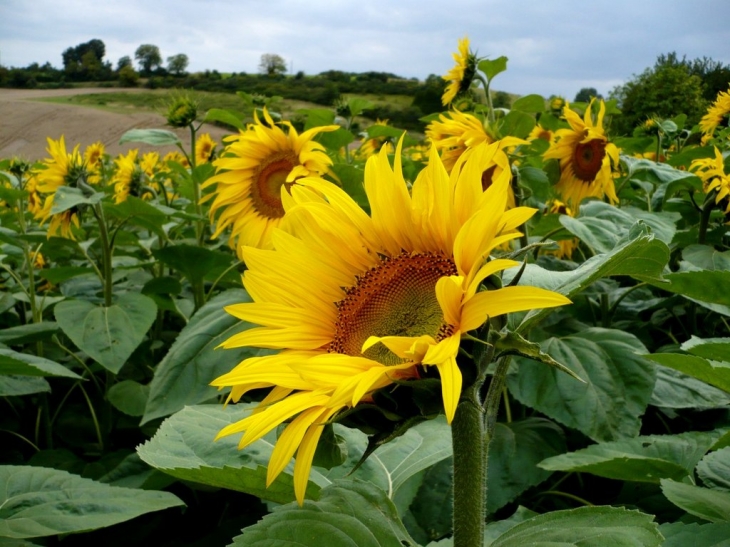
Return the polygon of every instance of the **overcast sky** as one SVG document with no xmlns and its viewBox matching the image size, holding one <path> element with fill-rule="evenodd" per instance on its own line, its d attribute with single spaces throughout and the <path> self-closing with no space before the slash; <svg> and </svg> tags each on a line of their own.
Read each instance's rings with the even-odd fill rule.
<svg viewBox="0 0 730 547">
<path fill-rule="evenodd" d="M 458 39 L 466 35 L 480 56 L 495 58 L 505 54 L 509 59 L 507 72 L 498 76 L 493 88 L 519 94 L 538 93 L 547 96 L 555 93 L 572 99 L 580 88 L 593 87 L 603 94 L 652 65 L 659 54 L 674 51 L 691 59 L 706 56 L 730 65 L 730 0 L 554 0 L 550 1 L 526 0 L 363 0 L 359 1 L 323 0 L 0 0 L 0 65 L 22 67 L 34 62 L 62 67 L 62 50 L 97 37 L 106 44 L 106 59 L 115 64 L 125 54 L 133 58 L 136 48 L 145 42 L 159 46 L 163 58 L 182 52 L 189 56 L 189 71 L 256 72 L 262 53 L 279 53 L 295 73 L 300 70 L 309 75 L 332 69 L 354 72 L 379 71 L 423 79 L 430 74 L 445 74 L 453 64 L 451 53 L 456 50 Z"/>
</svg>

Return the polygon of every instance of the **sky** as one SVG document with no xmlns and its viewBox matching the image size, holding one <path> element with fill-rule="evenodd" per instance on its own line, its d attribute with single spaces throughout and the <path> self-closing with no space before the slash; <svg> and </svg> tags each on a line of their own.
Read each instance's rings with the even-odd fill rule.
<svg viewBox="0 0 730 547">
<path fill-rule="evenodd" d="M 730 65 L 730 0 L 551 0 L 386 0 L 304 0 L 0 0 L 0 65 L 22 67 L 34 62 L 62 67 L 61 51 L 97 37 L 106 44 L 106 57 L 115 67 L 120 56 L 133 56 L 139 44 L 157 44 L 164 58 L 183 52 L 190 58 L 188 71 L 257 72 L 262 53 L 282 55 L 291 71 L 313 75 L 330 69 L 352 72 L 380 71 L 423 80 L 430 74 L 444 75 L 452 66 L 458 39 L 467 36 L 480 57 L 508 56 L 508 71 L 496 77 L 492 88 L 518 94 L 561 95 L 571 100 L 581 88 L 594 88 L 602 95 L 653 65 L 658 55 L 673 51 L 690 59 L 707 57 Z"/>
</svg>

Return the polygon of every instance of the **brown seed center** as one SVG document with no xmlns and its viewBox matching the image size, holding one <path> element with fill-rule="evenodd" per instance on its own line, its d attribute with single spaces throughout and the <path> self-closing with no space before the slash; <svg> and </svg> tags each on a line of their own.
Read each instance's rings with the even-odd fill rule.
<svg viewBox="0 0 730 547">
<path fill-rule="evenodd" d="M 387 365 L 403 362 L 382 344 L 377 344 L 362 354 L 363 343 L 371 336 L 413 336 L 430 335 L 439 340 L 451 334 L 453 328 L 444 322 L 443 313 L 436 297 L 435 285 L 442 276 L 456 275 L 457 271 L 452 259 L 436 253 L 409 254 L 404 252 L 396 257 L 387 257 L 357 280 L 357 284 L 348 290 L 344 299 L 337 303 L 338 317 L 335 336 L 328 349 L 331 353 L 341 353 L 353 356 L 364 356 Z"/>
<path fill-rule="evenodd" d="M 576 147 L 573 153 L 573 170 L 577 178 L 585 182 L 593 182 L 601 168 L 603 159 L 605 156 L 605 151 L 606 143 L 602 140 L 596 138 L 585 143 L 579 143 Z"/>
<path fill-rule="evenodd" d="M 281 152 L 272 155 L 265 159 L 255 170 L 253 174 L 253 183 L 251 187 L 251 198 L 257 212 L 262 216 L 273 219 L 282 217 L 284 213 L 281 198 L 281 187 L 286 184 L 292 184 L 286 182 L 286 178 L 295 166 L 300 164 L 294 152 Z"/>
</svg>

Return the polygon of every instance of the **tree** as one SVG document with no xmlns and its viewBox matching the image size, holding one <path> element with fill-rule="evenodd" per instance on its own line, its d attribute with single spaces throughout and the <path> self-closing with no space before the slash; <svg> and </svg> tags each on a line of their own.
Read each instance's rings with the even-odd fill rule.
<svg viewBox="0 0 730 547">
<path fill-rule="evenodd" d="M 104 76 L 103 72 L 110 67 L 102 63 L 102 60 L 105 55 L 105 46 L 104 42 L 98 39 L 93 39 L 87 42 L 79 44 L 77 46 L 67 48 L 62 54 L 65 73 L 73 80 L 95 79 L 100 79 Z"/>
<path fill-rule="evenodd" d="M 162 63 L 162 59 L 159 48 L 155 45 L 149 44 L 143 44 L 139 46 L 135 52 L 135 59 L 139 62 L 140 70 L 144 75 L 149 75 L 153 69 L 160 67 Z"/>
<path fill-rule="evenodd" d="M 167 57 L 167 64 L 169 72 L 178 76 L 184 74 L 189 62 L 188 56 L 182 53 Z"/>
<path fill-rule="evenodd" d="M 259 66 L 259 72 L 271 76 L 276 76 L 286 74 L 287 69 L 285 60 L 277 54 L 266 53 L 261 55 Z"/>
<path fill-rule="evenodd" d="M 698 122 L 704 113 L 708 103 L 703 97 L 703 87 L 701 78 L 691 72 L 689 64 L 684 62 L 677 62 L 676 56 L 660 56 L 655 66 L 646 70 L 622 86 L 618 86 L 611 91 L 610 96 L 618 100 L 618 106 L 623 114 L 615 119 L 614 128 L 621 134 L 630 134 L 635 127 L 650 117 L 655 116 L 662 118 L 673 117 L 681 113 L 687 114 L 687 125 L 691 126 Z"/>
<path fill-rule="evenodd" d="M 122 67 L 119 71 L 119 80 L 120 84 L 124 87 L 136 87 L 138 83 L 139 79 L 139 75 L 130 64 Z"/>
<path fill-rule="evenodd" d="M 132 61 L 130 57 L 125 55 L 118 60 L 117 66 L 117 70 L 118 72 L 122 70 L 123 68 L 128 66 L 131 67 L 132 65 Z"/>
<path fill-rule="evenodd" d="M 599 94 L 595 88 L 581 88 L 579 92 L 576 95 L 574 101 L 577 102 L 583 102 L 587 103 L 593 98 L 602 99 L 603 97 Z"/>
</svg>

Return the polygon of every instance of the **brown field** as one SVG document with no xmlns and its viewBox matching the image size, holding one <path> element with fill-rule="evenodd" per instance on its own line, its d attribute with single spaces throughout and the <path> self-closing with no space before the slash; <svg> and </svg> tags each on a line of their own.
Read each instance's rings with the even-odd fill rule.
<svg viewBox="0 0 730 547">
<path fill-rule="evenodd" d="M 63 134 L 68 150 L 79 143 L 82 148 L 100 140 L 112 157 L 136 147 L 142 152 L 156 150 L 163 154 L 176 148 L 172 147 L 154 147 L 138 143 L 119 144 L 120 137 L 127 131 L 134 128 L 166 128 L 163 115 L 147 111 L 124 113 L 111 112 L 95 108 L 39 101 L 41 99 L 91 93 L 119 92 L 119 89 L 92 88 L 86 89 L 31 90 L 0 89 L 0 159 L 18 156 L 31 161 L 40 160 L 46 157 L 47 136 L 56 140 Z M 206 124 L 200 131 L 210 133 L 214 140 L 220 143 L 220 139 L 231 132 L 223 128 Z M 189 132 L 185 130 L 175 130 L 185 145 L 189 146 Z"/>
</svg>

